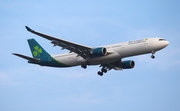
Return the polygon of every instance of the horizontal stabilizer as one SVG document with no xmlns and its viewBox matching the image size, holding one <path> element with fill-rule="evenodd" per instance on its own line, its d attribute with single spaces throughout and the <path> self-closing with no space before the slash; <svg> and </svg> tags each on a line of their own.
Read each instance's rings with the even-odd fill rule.
<svg viewBox="0 0 180 111">
<path fill-rule="evenodd" d="M 30 61 L 31 62 L 32 62 L 36 63 L 40 61 L 40 59 L 29 57 L 21 54 L 13 53 L 12 54 L 22 58 Z"/>
</svg>

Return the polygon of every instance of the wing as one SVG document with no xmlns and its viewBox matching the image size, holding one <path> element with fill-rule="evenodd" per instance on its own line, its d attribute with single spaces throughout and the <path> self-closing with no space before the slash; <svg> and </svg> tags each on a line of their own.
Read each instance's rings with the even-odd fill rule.
<svg viewBox="0 0 180 111">
<path fill-rule="evenodd" d="M 119 61 L 115 61 L 111 63 L 101 64 L 100 67 L 103 67 L 101 68 L 109 70 L 113 69 L 118 70 L 122 70 L 122 67 L 120 66 L 121 60 L 117 60 Z"/>
<path fill-rule="evenodd" d="M 25 26 L 28 31 L 32 33 L 40 36 L 51 41 L 52 44 L 54 44 L 54 46 L 58 46 L 62 47 L 62 51 L 64 49 L 70 50 L 68 51 L 73 52 L 77 54 L 77 56 L 81 56 L 83 58 L 87 60 L 89 58 L 90 54 L 90 52 L 91 52 L 93 48 L 86 46 L 82 45 L 67 41 L 62 39 L 56 38 L 52 36 L 47 35 L 33 30 L 26 26 Z"/>
</svg>

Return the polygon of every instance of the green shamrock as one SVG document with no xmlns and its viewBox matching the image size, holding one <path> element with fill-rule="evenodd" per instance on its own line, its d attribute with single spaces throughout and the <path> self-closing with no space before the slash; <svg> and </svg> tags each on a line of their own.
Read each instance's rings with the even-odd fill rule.
<svg viewBox="0 0 180 111">
<path fill-rule="evenodd" d="M 42 49 L 37 46 L 34 46 L 34 50 L 33 53 L 34 57 L 38 57 L 36 56 L 40 57 L 41 52 L 42 54 Z"/>
</svg>

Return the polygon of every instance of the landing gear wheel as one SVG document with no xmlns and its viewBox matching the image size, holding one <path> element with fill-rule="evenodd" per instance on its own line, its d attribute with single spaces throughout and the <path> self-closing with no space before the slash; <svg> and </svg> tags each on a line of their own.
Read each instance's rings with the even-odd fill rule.
<svg viewBox="0 0 180 111">
<path fill-rule="evenodd" d="M 151 55 L 151 58 L 154 59 L 156 57 L 153 55 Z"/>
<path fill-rule="evenodd" d="M 103 76 L 103 72 L 99 71 L 98 70 L 98 75 Z"/>
<path fill-rule="evenodd" d="M 87 66 L 91 65 L 91 63 L 87 61 L 85 63 L 80 66 L 85 69 L 87 68 Z"/>
<path fill-rule="evenodd" d="M 87 68 L 87 65 L 83 64 L 80 66 L 85 69 Z"/>
<path fill-rule="evenodd" d="M 107 73 L 107 69 L 102 68 L 101 71 L 105 73 Z"/>
</svg>

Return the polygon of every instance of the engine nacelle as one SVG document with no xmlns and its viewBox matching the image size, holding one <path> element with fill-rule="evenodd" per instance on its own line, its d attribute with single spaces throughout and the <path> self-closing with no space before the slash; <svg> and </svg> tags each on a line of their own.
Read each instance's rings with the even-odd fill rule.
<svg viewBox="0 0 180 111">
<path fill-rule="evenodd" d="M 91 55 L 95 57 L 99 56 L 103 56 L 107 55 L 107 51 L 106 48 L 102 47 L 98 47 L 100 48 L 96 48 L 91 51 Z"/>
<path fill-rule="evenodd" d="M 121 68 L 125 69 L 129 69 L 134 67 L 135 66 L 135 62 L 131 60 L 126 60 L 128 61 L 122 61 L 121 64 Z"/>
</svg>

